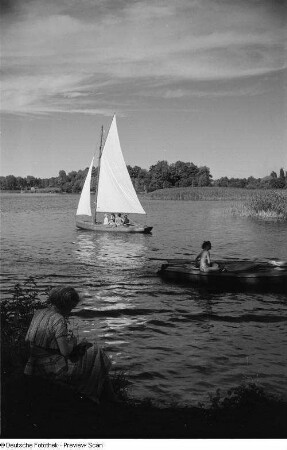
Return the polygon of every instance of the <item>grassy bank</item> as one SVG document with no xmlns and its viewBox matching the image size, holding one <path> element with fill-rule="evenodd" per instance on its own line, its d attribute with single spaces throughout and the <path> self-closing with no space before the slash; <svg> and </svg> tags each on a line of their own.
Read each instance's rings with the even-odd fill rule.
<svg viewBox="0 0 287 450">
<path fill-rule="evenodd" d="M 16 285 L 10 300 L 3 302 L 1 309 L 2 341 L 2 438 L 161 438 L 287 438 L 285 422 L 287 411 L 287 403 L 268 396 L 256 384 L 237 387 L 222 396 L 219 390 L 211 396 L 208 408 L 201 405 L 186 407 L 180 407 L 175 405 L 162 409 L 153 405 L 152 399 L 137 401 L 131 398 L 126 388 L 128 383 L 124 375 L 114 376 L 113 381 L 116 390 L 122 398 L 122 403 L 109 403 L 104 400 L 98 405 L 76 393 L 66 386 L 55 384 L 39 378 L 24 377 L 23 370 L 27 355 L 24 339 L 34 308 L 41 307 L 43 301 L 34 281 L 30 278 L 25 285 Z"/>
<path fill-rule="evenodd" d="M 172 200 L 195 201 L 243 201 L 248 199 L 254 195 L 262 195 L 268 191 L 266 190 L 260 190 L 235 188 L 213 187 L 188 187 L 184 188 L 177 188 L 163 189 L 152 192 L 147 195 L 148 198 L 158 200 Z M 282 195 L 285 195 L 285 198 L 287 198 L 287 190 L 284 190 Z"/>
<path fill-rule="evenodd" d="M 183 408 L 172 406 L 162 409 L 155 407 L 148 401 L 137 402 L 129 400 L 122 403 L 113 404 L 106 402 L 97 405 L 62 386 L 54 385 L 44 380 L 25 378 L 22 374 L 5 380 L 2 386 L 2 438 L 140 438 L 144 439 L 151 438 L 279 438 L 287 438 L 286 424 L 287 404 L 282 402 L 269 399 L 255 389 L 246 389 L 231 402 L 221 406 L 216 404 L 208 408 L 192 407 Z"/>
<path fill-rule="evenodd" d="M 243 204 L 234 206 L 231 211 L 233 214 L 242 216 L 258 218 L 266 220 L 280 220 L 287 221 L 287 191 L 280 192 L 276 191 L 266 191 L 254 193 L 247 201 L 246 200 Z"/>
</svg>

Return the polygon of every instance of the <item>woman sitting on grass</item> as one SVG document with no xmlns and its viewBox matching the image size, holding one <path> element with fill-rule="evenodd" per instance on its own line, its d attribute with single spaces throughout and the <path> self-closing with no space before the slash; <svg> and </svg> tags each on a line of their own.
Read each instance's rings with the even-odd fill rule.
<svg viewBox="0 0 287 450">
<path fill-rule="evenodd" d="M 25 375 L 34 375 L 49 379 L 56 382 L 63 382 L 69 385 L 92 400 L 98 403 L 104 387 L 110 400 L 117 400 L 112 387 L 108 374 L 111 364 L 110 360 L 101 348 L 84 340 L 78 343 L 76 337 L 68 332 L 67 323 L 67 317 L 73 308 L 79 303 L 80 299 L 76 290 L 71 287 L 59 287 L 52 290 L 48 299 L 49 307 L 35 312 L 26 336 L 26 340 L 30 345 L 30 357 L 24 371 Z"/>
<path fill-rule="evenodd" d="M 198 268 L 199 265 L 200 271 L 204 272 L 219 271 L 220 269 L 218 264 L 216 263 L 211 263 L 210 255 L 211 243 L 210 241 L 204 241 L 202 245 L 202 251 L 199 253 L 195 259 L 195 263 Z"/>
</svg>

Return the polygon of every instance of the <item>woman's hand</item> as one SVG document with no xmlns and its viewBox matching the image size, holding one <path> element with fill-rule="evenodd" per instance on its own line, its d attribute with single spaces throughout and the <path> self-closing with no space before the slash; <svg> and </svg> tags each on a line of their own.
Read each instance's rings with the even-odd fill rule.
<svg viewBox="0 0 287 450">
<path fill-rule="evenodd" d="M 84 339 L 80 341 L 78 345 L 79 348 L 84 348 L 86 351 L 86 349 L 91 347 L 92 345 L 93 347 L 93 344 L 89 342 L 85 339 Z"/>
<path fill-rule="evenodd" d="M 68 342 L 72 347 L 72 348 L 76 346 L 77 344 L 77 338 L 73 335 L 72 335 L 68 337 Z"/>
<path fill-rule="evenodd" d="M 65 357 L 69 356 L 69 355 L 73 350 L 77 343 L 77 339 L 73 336 L 68 338 L 65 336 L 63 336 L 59 338 L 58 337 L 57 341 L 61 354 Z"/>
<path fill-rule="evenodd" d="M 69 358 L 72 362 L 76 362 L 82 357 L 83 357 L 88 348 L 92 346 L 93 344 L 88 342 L 85 340 L 83 340 L 75 346 L 72 352 L 70 353 Z"/>
</svg>

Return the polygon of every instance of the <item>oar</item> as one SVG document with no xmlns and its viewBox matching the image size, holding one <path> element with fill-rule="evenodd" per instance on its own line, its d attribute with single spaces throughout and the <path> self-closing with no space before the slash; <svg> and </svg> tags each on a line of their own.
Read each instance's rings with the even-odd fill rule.
<svg viewBox="0 0 287 450">
<path fill-rule="evenodd" d="M 192 258 L 188 259 L 176 259 L 164 258 L 160 258 L 150 257 L 149 260 L 154 261 L 163 261 L 167 262 L 171 264 L 184 264 L 194 262 Z"/>
<path fill-rule="evenodd" d="M 279 260 L 279 258 L 275 257 L 271 258 L 263 258 L 262 260 L 254 259 L 254 262 L 259 262 L 257 263 L 264 262 L 274 266 L 284 267 L 287 266 L 287 261 L 285 260 Z"/>
</svg>

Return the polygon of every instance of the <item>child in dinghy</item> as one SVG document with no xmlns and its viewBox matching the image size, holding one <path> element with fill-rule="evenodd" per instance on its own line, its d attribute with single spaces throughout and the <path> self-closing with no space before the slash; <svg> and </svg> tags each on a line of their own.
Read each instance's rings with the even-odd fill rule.
<svg viewBox="0 0 287 450">
<path fill-rule="evenodd" d="M 204 241 L 202 245 L 202 250 L 197 256 L 195 259 L 195 265 L 200 268 L 200 271 L 204 272 L 219 271 L 220 269 L 218 264 L 216 263 L 211 263 L 210 255 L 211 243 L 210 241 Z"/>
</svg>

